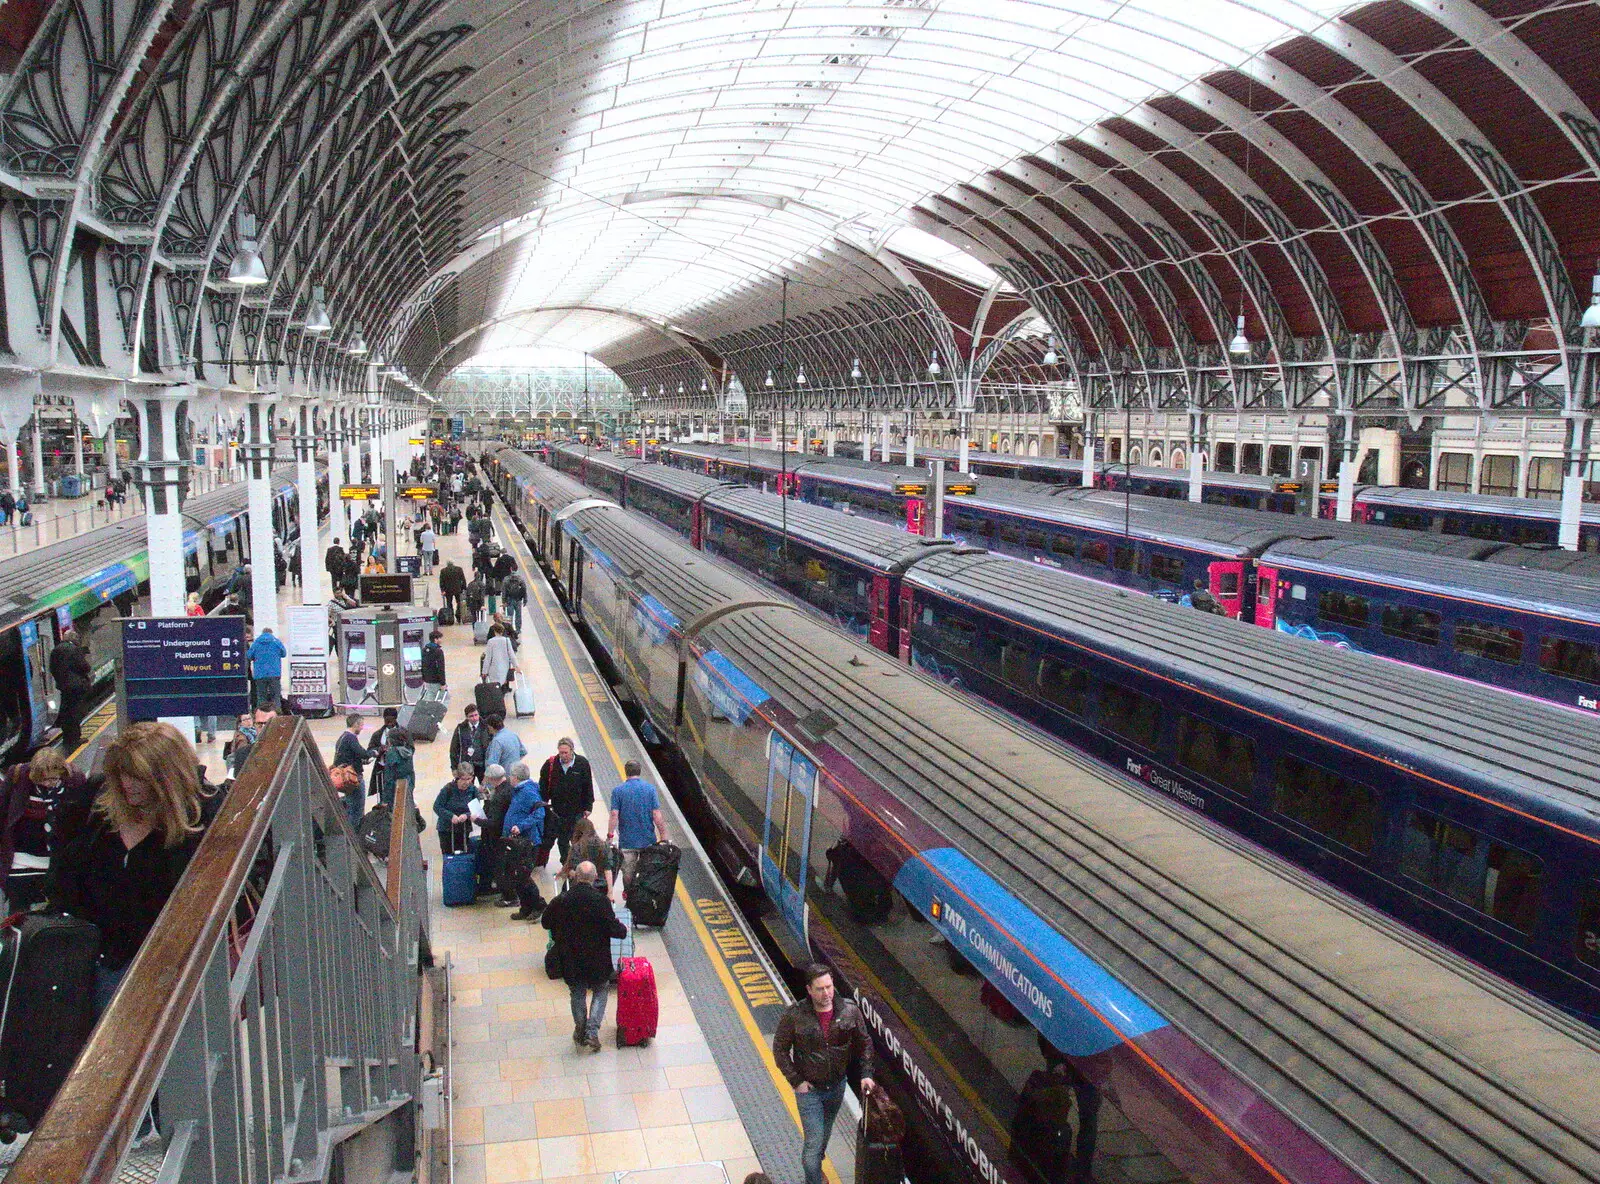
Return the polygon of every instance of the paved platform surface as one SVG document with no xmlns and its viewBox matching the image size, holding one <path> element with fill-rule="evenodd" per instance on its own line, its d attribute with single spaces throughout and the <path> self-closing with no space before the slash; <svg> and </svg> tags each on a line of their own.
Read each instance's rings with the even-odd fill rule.
<svg viewBox="0 0 1600 1184">
<path fill-rule="evenodd" d="M 625 1176 L 642 1184 L 739 1184 L 748 1172 L 766 1170 L 778 1184 L 799 1184 L 799 1129 L 792 1096 L 770 1062 L 770 1033 L 787 995 L 771 974 L 669 807 L 669 831 L 686 852 L 678 898 L 666 928 L 636 932 L 636 950 L 654 965 L 661 1002 L 660 1034 L 646 1048 L 616 1048 L 613 997 L 598 1054 L 574 1047 L 567 988 L 544 974 L 545 929 L 514 920 L 488 896 L 469 907 L 444 909 L 440 895 L 440 853 L 430 811 L 435 793 L 449 779 L 448 740 L 477 681 L 480 653 L 465 625 L 444 630 L 451 707 L 437 742 L 416 746 L 417 805 L 430 823 L 422 838 L 430 870 L 433 951 L 452 963 L 454 1177 L 457 1184 L 521 1184 L 538 1180 L 598 1184 Z M 538 708 L 532 719 L 509 718 L 535 772 L 561 736 L 573 736 L 593 766 L 597 792 L 595 825 L 604 834 L 608 790 L 622 779 L 621 763 L 644 755 L 508 519 L 497 509 L 496 524 L 502 541 L 511 546 L 534 594 L 524 615 L 518 665 L 534 686 Z M 853 1175 L 847 1154 L 854 1137 L 848 1110 L 838 1123 L 829 1170 L 832 1179 Z M 198 747 L 201 759 L 220 780 L 228 727 Z M 465 532 L 440 538 L 442 558 L 470 566 Z M 343 720 L 311 721 L 313 733 L 330 756 Z M 541 892 L 550 899 L 555 886 L 549 869 L 539 872 Z"/>
</svg>

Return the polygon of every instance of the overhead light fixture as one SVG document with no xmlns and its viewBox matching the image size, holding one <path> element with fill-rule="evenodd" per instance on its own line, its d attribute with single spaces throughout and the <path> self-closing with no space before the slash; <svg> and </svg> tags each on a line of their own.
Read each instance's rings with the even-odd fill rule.
<svg viewBox="0 0 1600 1184">
<path fill-rule="evenodd" d="M 1057 364 L 1059 360 L 1056 347 L 1056 342 L 1054 336 L 1050 335 L 1047 340 L 1047 348 L 1042 358 L 1042 363 L 1047 366 L 1053 366 Z"/>
<path fill-rule="evenodd" d="M 795 379 L 797 385 L 805 385 L 807 380 L 802 363 L 798 368 Z"/>
<path fill-rule="evenodd" d="M 1585 329 L 1600 329 L 1600 271 L 1597 271 L 1592 281 L 1592 293 L 1591 304 L 1585 310 L 1581 319 L 1581 327 Z"/>
<path fill-rule="evenodd" d="M 685 389 L 684 385 L 681 381 L 678 385 L 678 394 L 681 398 L 685 393 Z"/>
<path fill-rule="evenodd" d="M 363 336 L 360 323 L 356 321 L 352 327 L 351 338 L 346 348 L 346 352 L 351 356 L 358 357 L 365 356 L 369 351 Z"/>
<path fill-rule="evenodd" d="M 863 376 L 859 356 L 853 359 L 850 377 L 854 380 L 859 381 Z"/>
<path fill-rule="evenodd" d="M 933 350 L 931 354 L 927 370 L 928 375 L 932 377 L 937 377 L 941 374 L 942 370 L 937 350 Z"/>
<path fill-rule="evenodd" d="M 708 393 L 708 381 L 703 377 L 700 386 L 701 393 Z"/>
<path fill-rule="evenodd" d="M 770 388 L 774 387 L 774 379 L 773 372 L 769 369 L 766 375 L 764 384 L 766 388 Z"/>
<path fill-rule="evenodd" d="M 313 297 L 306 317 L 304 329 L 306 333 L 317 336 L 321 336 L 331 333 L 333 327 L 326 304 L 324 289 L 320 286 L 313 288 Z"/>
<path fill-rule="evenodd" d="M 1251 344 L 1245 333 L 1245 316 L 1240 312 L 1236 322 L 1236 333 L 1229 345 L 1230 354 L 1238 355 L 1248 355 L 1251 351 Z"/>
<path fill-rule="evenodd" d="M 238 219 L 239 245 L 229 266 L 228 282 L 241 287 L 256 287 L 268 283 L 268 275 L 258 250 L 256 219 L 252 213 L 240 212 Z"/>
<path fill-rule="evenodd" d="M 664 397 L 665 393 L 665 388 L 664 384 L 658 384 L 658 395 Z"/>
</svg>

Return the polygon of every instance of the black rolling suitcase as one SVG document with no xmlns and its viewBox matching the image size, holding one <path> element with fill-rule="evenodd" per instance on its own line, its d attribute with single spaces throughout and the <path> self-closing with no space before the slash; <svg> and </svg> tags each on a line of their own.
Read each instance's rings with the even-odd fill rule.
<svg viewBox="0 0 1600 1184">
<path fill-rule="evenodd" d="M 30 1130 L 40 1121 L 92 1032 L 95 1023 L 94 992 L 100 937 L 98 927 L 83 919 L 64 916 L 28 915 L 16 924 L 0 928 L 0 1130 L 15 1132 Z"/>
<path fill-rule="evenodd" d="M 437 739 L 446 711 L 446 700 L 442 697 L 435 697 L 425 691 L 424 697 L 415 704 L 404 706 L 399 711 L 398 722 L 415 741 L 431 742 Z"/>
<path fill-rule="evenodd" d="M 626 902 L 636 926 L 657 927 L 664 925 L 672 904 L 681 854 L 680 848 L 668 842 L 659 842 L 640 851 L 635 876 L 626 893 Z"/>
<path fill-rule="evenodd" d="M 499 684 L 485 682 L 477 684 L 474 691 L 475 702 L 481 715 L 486 719 L 491 715 L 505 716 L 506 712 L 504 688 Z"/>
<path fill-rule="evenodd" d="M 865 1098 L 862 1117 L 858 1126 L 856 1153 L 856 1184 L 900 1184 L 904 1176 L 901 1145 L 905 1129 L 904 1117 L 897 1105 L 879 1087 Z"/>
</svg>

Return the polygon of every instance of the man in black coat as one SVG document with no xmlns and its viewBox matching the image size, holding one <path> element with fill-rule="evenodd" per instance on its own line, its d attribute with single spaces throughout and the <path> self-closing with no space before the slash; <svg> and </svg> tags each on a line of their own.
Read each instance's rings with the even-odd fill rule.
<svg viewBox="0 0 1600 1184">
<path fill-rule="evenodd" d="M 346 553 L 343 547 L 337 542 L 332 542 L 325 552 L 325 569 L 329 574 L 331 583 L 336 587 L 340 584 L 343 578 L 346 561 Z"/>
<path fill-rule="evenodd" d="M 465 707 L 463 719 L 455 728 L 450 741 L 450 764 L 452 768 L 464 763 L 471 763 L 479 780 L 483 778 L 485 766 L 487 742 L 479 712 L 475 702 L 469 702 Z"/>
<path fill-rule="evenodd" d="M 462 568 L 451 559 L 441 570 L 438 579 L 442 603 L 450 609 L 456 623 L 466 623 L 463 600 L 467 585 L 467 579 Z"/>
<path fill-rule="evenodd" d="M 88 706 L 88 697 L 91 687 L 91 671 L 88 656 L 81 644 L 75 631 L 67 631 L 52 651 L 49 660 L 50 674 L 60 694 L 60 703 L 56 723 L 61 733 L 63 750 L 70 758 L 81 744 L 81 725 Z"/>
<path fill-rule="evenodd" d="M 593 1053 L 602 1050 L 598 1032 L 606 1014 L 612 970 L 610 941 L 628 936 L 626 927 L 617 919 L 607 895 L 596 887 L 597 870 L 594 864 L 585 860 L 573 870 L 573 886 L 546 907 L 540 923 L 552 933 L 557 956 L 570 992 L 571 1011 L 574 1021 L 573 1043 L 587 1046 Z"/>
<path fill-rule="evenodd" d="M 423 648 L 421 658 L 421 672 L 425 689 L 444 689 L 446 685 L 446 667 L 445 656 L 441 643 L 444 636 L 442 630 L 435 628 L 430 633 L 428 642 Z"/>
<path fill-rule="evenodd" d="M 573 829 L 579 819 L 590 814 L 595 800 L 591 768 L 586 758 L 576 753 L 573 739 L 564 737 L 559 740 L 556 754 L 547 759 L 539 773 L 539 789 L 548 811 L 542 845 L 537 858 L 537 866 L 543 867 L 547 861 L 552 847 L 558 846 L 560 859 L 564 865 L 568 856 Z"/>
</svg>

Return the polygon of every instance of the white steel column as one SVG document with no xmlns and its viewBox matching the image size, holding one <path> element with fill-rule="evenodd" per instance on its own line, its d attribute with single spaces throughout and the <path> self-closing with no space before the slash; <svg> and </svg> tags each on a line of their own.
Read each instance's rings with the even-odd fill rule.
<svg viewBox="0 0 1600 1184">
<path fill-rule="evenodd" d="M 119 475 L 119 467 L 117 453 L 115 417 L 112 422 L 105 434 L 104 453 L 106 464 L 107 481 Z"/>
<path fill-rule="evenodd" d="M 37 398 L 41 392 L 41 381 L 38 373 L 13 372 L 0 373 L 0 440 L 4 441 L 7 451 L 9 487 L 14 496 L 20 493 L 20 433 L 33 412 Z"/>
<path fill-rule="evenodd" d="M 365 411 L 357 408 L 349 408 L 346 412 L 346 428 L 344 437 L 347 454 L 347 484 L 363 484 L 362 457 L 362 445 Z"/>
<path fill-rule="evenodd" d="M 310 399 L 302 399 L 297 410 L 297 431 L 294 441 L 297 465 L 297 478 L 300 525 L 300 560 L 303 605 L 324 604 L 316 473 L 315 462 L 317 437 L 314 405 Z"/>
<path fill-rule="evenodd" d="M 345 483 L 344 478 L 342 431 L 342 409 L 329 405 L 325 410 L 323 438 L 328 458 L 327 470 L 330 506 L 330 536 L 332 541 L 342 546 L 348 542 L 348 523 L 345 506 L 339 495 L 340 487 Z"/>
<path fill-rule="evenodd" d="M 1558 542 L 1561 549 L 1577 551 L 1580 542 L 1583 484 L 1583 472 L 1588 450 L 1588 423 L 1582 416 L 1574 416 L 1569 419 L 1567 448 L 1568 470 L 1563 480 Z"/>
<path fill-rule="evenodd" d="M 151 617 L 180 617 L 185 615 L 187 594 L 184 561 L 182 502 L 186 494 L 188 460 L 180 454 L 180 444 L 187 432 L 186 418 L 194 387 L 186 385 L 161 388 L 142 387 L 141 397 L 131 401 L 139 418 L 141 448 L 131 472 L 144 500 L 149 561 L 150 611 Z M 193 735 L 193 717 L 168 719 L 183 735 Z"/>
<path fill-rule="evenodd" d="M 1083 451 L 1081 479 L 1080 484 L 1087 489 L 1095 486 L 1096 452 L 1096 443 L 1092 419 L 1085 419 L 1085 441 Z"/>
<path fill-rule="evenodd" d="M 1191 415 L 1190 420 L 1189 445 L 1189 477 L 1188 502 L 1199 503 L 1203 500 L 1203 472 L 1201 444 L 1205 438 L 1201 417 L 1197 415 Z"/>
<path fill-rule="evenodd" d="M 368 412 L 371 419 L 369 426 L 370 442 L 369 483 L 378 484 L 381 480 L 383 452 L 386 432 L 384 413 L 381 409 L 374 409 Z"/>
<path fill-rule="evenodd" d="M 891 416 L 885 414 L 880 417 L 880 459 L 885 463 L 889 463 L 890 448 Z"/>
<path fill-rule="evenodd" d="M 272 517 L 272 480 L 275 404 L 270 396 L 252 396 L 246 407 L 246 439 L 244 448 L 247 484 L 252 600 L 251 618 L 256 636 L 269 628 L 280 635 L 275 572 L 275 553 Z"/>
<path fill-rule="evenodd" d="M 84 463 L 82 443 L 82 426 L 74 410 L 71 414 L 71 423 L 73 438 L 74 470 L 76 475 L 80 477 L 84 476 Z"/>
<path fill-rule="evenodd" d="M 1357 468 L 1358 440 L 1355 431 L 1353 415 L 1346 415 L 1345 420 L 1344 458 L 1339 473 L 1336 506 L 1336 520 L 1349 523 L 1353 518 L 1353 494 Z"/>
<path fill-rule="evenodd" d="M 33 487 L 34 498 L 42 497 L 45 492 L 45 474 L 42 443 L 42 409 L 36 407 L 33 419 L 31 441 L 31 452 Z"/>
</svg>

